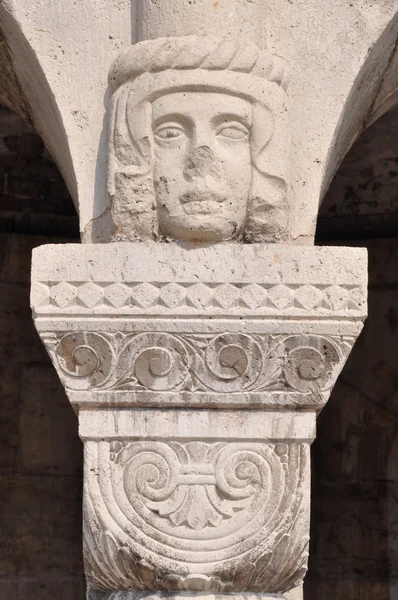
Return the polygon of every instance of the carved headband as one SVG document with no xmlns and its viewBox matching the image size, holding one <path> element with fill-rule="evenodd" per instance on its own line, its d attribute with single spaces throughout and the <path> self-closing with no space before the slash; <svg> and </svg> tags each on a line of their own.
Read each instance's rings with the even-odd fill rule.
<svg viewBox="0 0 398 600">
<path fill-rule="evenodd" d="M 288 69 L 284 60 L 279 57 L 271 55 L 268 51 L 259 49 L 254 43 L 242 39 L 236 40 L 225 39 L 217 36 L 186 36 L 188 37 L 162 38 L 140 42 L 122 51 L 113 64 L 109 74 L 109 83 L 115 90 L 128 81 L 136 78 L 145 73 L 154 73 L 167 70 L 174 70 L 178 71 L 200 69 L 206 71 L 230 71 L 262 78 L 279 85 L 286 90 L 288 83 Z"/>
</svg>

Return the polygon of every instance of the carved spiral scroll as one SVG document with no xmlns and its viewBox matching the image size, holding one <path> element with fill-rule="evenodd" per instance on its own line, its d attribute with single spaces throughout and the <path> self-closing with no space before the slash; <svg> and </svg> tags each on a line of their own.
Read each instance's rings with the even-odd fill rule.
<svg viewBox="0 0 398 600">
<path fill-rule="evenodd" d="M 137 493 L 149 500 L 154 501 L 159 501 L 164 500 L 170 496 L 178 485 L 178 477 L 180 464 L 175 453 L 170 447 L 165 444 L 155 443 L 147 443 L 144 445 L 137 444 L 136 446 L 130 445 L 124 452 L 127 456 L 120 455 L 120 461 L 127 460 L 123 475 L 124 486 L 127 497 L 132 498 Z"/>
<path fill-rule="evenodd" d="M 273 451 L 263 445 L 260 453 L 257 446 L 256 451 L 249 444 L 247 448 L 242 445 L 229 444 L 219 455 L 215 467 L 215 475 L 218 489 L 225 496 L 231 500 L 249 498 L 261 489 L 265 490 L 278 489 L 278 486 L 282 484 L 283 475 L 280 463 Z"/>
<path fill-rule="evenodd" d="M 232 334 L 226 333 L 217 336 L 210 340 L 205 353 L 205 365 L 198 363 L 197 368 L 197 376 L 209 389 L 231 392 L 249 388 L 257 379 L 261 373 L 263 358 L 262 352 L 258 344 L 252 337 L 242 334 Z"/>
<path fill-rule="evenodd" d="M 172 389 L 179 385 L 187 376 L 189 365 L 189 357 L 185 346 L 173 335 L 162 333 L 144 333 L 130 339 L 120 354 L 118 369 L 122 376 L 130 373 L 131 377 L 135 377 L 140 385 L 149 389 L 157 391 L 164 391 Z"/>
<path fill-rule="evenodd" d="M 111 373 L 114 361 L 114 354 L 111 346 L 107 340 L 102 336 L 98 334 L 89 332 L 78 332 L 65 335 L 61 340 L 56 351 L 56 357 L 61 370 L 66 377 L 68 385 L 71 389 L 83 390 L 101 386 L 107 380 Z"/>
<path fill-rule="evenodd" d="M 198 578 L 215 577 L 205 590 L 211 592 L 230 592 L 232 582 L 237 593 L 245 591 L 275 593 L 282 589 L 289 589 L 299 577 L 307 556 L 306 550 L 309 522 L 309 445 L 292 443 L 279 445 L 240 440 L 236 442 L 218 441 L 207 443 L 191 440 L 187 442 L 165 441 L 129 441 L 122 444 L 108 441 L 90 442 L 85 490 L 85 561 L 90 583 L 98 589 L 183 591 L 182 581 L 191 574 Z M 187 591 L 198 591 L 190 579 L 186 584 Z"/>
<path fill-rule="evenodd" d="M 287 383 L 295 389 L 302 392 L 315 391 L 322 391 L 328 389 L 333 383 L 335 379 L 335 367 L 340 361 L 340 355 L 336 346 L 329 340 L 325 338 L 316 336 L 306 336 L 306 340 L 301 336 L 293 336 L 285 340 L 286 359 L 284 369 L 284 373 Z"/>
</svg>

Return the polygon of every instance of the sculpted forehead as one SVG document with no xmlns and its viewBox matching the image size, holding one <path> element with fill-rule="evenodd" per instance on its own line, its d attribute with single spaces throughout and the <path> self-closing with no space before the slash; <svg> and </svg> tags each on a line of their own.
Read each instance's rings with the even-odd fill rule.
<svg viewBox="0 0 398 600">
<path fill-rule="evenodd" d="M 167 117 L 180 115 L 188 119 L 196 120 L 216 120 L 225 116 L 237 118 L 247 125 L 251 125 L 252 106 L 250 102 L 236 96 L 214 92 L 179 92 L 165 95 L 155 100 L 152 105 L 153 122 L 157 123 Z"/>
</svg>

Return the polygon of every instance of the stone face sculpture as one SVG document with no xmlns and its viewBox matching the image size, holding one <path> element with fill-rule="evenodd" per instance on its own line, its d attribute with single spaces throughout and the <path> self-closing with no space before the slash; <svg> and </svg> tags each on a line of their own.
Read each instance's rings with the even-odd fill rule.
<svg viewBox="0 0 398 600">
<path fill-rule="evenodd" d="M 248 241 L 282 241 L 288 238 L 288 202 L 286 194 L 286 146 L 288 130 L 285 93 L 281 85 L 286 68 L 278 72 L 272 58 L 253 44 L 212 37 L 202 38 L 191 36 L 186 38 L 162 39 L 138 44 L 129 49 L 116 60 L 109 79 L 116 89 L 112 99 L 110 140 L 109 185 L 115 240 L 173 239 L 214 242 L 244 239 Z"/>
<path fill-rule="evenodd" d="M 207 92 L 178 92 L 157 98 L 152 105 L 153 128 L 155 144 L 154 180 L 158 222 L 160 235 L 188 241 L 221 241 L 241 237 L 245 227 L 248 199 L 251 186 L 251 170 L 250 135 L 252 120 L 252 105 L 242 98 Z"/>
</svg>

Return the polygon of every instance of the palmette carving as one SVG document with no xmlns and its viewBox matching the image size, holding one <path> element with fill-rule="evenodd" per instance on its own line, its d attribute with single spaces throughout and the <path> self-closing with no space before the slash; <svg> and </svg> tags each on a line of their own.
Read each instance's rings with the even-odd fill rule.
<svg viewBox="0 0 398 600">
<path fill-rule="evenodd" d="M 86 381 L 90 386 L 94 387 L 103 385 L 107 381 L 114 363 L 114 357 L 112 347 L 109 342 L 104 336 L 95 333 L 86 332 L 63 336 L 56 350 L 56 355 L 59 366 L 69 379 L 79 381 Z"/>
<path fill-rule="evenodd" d="M 329 390 L 350 347 L 349 339 L 311 335 L 252 335 L 233 333 L 225 333 L 216 335 L 152 333 L 104 335 L 80 332 L 47 337 L 47 347 L 54 356 L 61 377 L 71 390 L 103 389 L 108 390 L 197 391 L 207 391 L 221 393 L 257 392 L 267 390 L 292 390 L 317 393 Z"/>
<path fill-rule="evenodd" d="M 207 443 L 192 441 L 187 443 L 167 442 L 89 442 L 87 449 L 85 496 L 85 551 L 86 573 L 93 587 L 104 589 L 128 589 L 234 591 L 272 592 L 288 590 L 300 580 L 306 569 L 308 534 L 308 515 L 301 510 L 308 500 L 309 446 L 305 444 L 269 444 L 246 442 L 221 442 Z"/>
<path fill-rule="evenodd" d="M 269 466 L 273 472 L 274 485 L 280 485 L 281 467 L 274 454 L 268 451 L 267 447 L 257 449 L 250 446 L 246 448 L 241 444 L 238 449 L 231 445 L 220 443 L 211 445 L 200 442 L 191 442 L 184 445 L 174 442 L 167 444 L 157 442 L 129 443 L 115 457 L 115 469 L 122 468 L 125 492 L 130 497 L 140 496 L 147 508 L 162 517 L 168 519 L 174 526 L 183 526 L 199 531 L 209 527 L 217 527 L 225 520 L 231 519 L 234 514 L 247 507 L 251 497 L 259 487 L 266 487 L 269 482 L 266 477 Z"/>
</svg>

